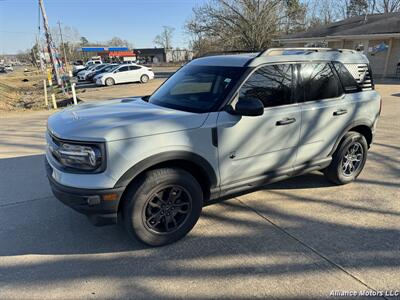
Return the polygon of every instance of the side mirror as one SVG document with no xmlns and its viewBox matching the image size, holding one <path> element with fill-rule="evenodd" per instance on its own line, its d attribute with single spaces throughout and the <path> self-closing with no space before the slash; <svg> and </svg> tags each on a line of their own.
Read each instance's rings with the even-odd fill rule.
<svg viewBox="0 0 400 300">
<path fill-rule="evenodd" d="M 258 116 L 263 115 L 264 111 L 264 106 L 262 102 L 258 99 L 253 97 L 241 97 L 243 98 L 239 98 L 235 106 L 234 110 L 235 114 L 239 115 L 248 116 Z"/>
</svg>

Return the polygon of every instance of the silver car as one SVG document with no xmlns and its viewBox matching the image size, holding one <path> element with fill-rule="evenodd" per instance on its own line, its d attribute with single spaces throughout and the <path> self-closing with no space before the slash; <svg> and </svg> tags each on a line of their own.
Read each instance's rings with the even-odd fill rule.
<svg viewBox="0 0 400 300">
<path fill-rule="evenodd" d="M 381 107 L 381 98 L 375 90 L 367 57 L 357 51 L 348 50 L 302 48 L 298 49 L 272 49 L 259 53 L 240 55 L 226 55 L 198 58 L 181 68 L 150 96 L 83 104 L 66 109 L 51 116 L 48 121 L 46 162 L 51 187 L 57 198 L 79 212 L 86 214 L 92 222 L 98 225 L 113 224 L 120 220 L 132 236 L 149 245 L 158 246 L 177 241 L 191 230 L 199 218 L 203 205 L 217 199 L 227 198 L 261 188 L 266 184 L 320 169 L 333 184 L 346 184 L 356 179 L 363 169 L 374 134 Z"/>
</svg>

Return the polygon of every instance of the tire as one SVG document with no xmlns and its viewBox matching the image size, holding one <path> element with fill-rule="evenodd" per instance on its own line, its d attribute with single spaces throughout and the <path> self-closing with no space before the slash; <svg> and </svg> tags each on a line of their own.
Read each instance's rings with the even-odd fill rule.
<svg viewBox="0 0 400 300">
<path fill-rule="evenodd" d="M 355 180 L 361 172 L 365 164 L 367 157 L 368 146 L 364 136 L 357 132 L 347 132 L 332 157 L 331 163 L 323 172 L 326 178 L 330 181 L 338 185 L 342 185 L 347 184 Z"/>
<path fill-rule="evenodd" d="M 105 85 L 107 86 L 111 86 L 115 84 L 115 82 L 113 78 L 107 78 L 105 81 Z"/>
<path fill-rule="evenodd" d="M 147 83 L 149 80 L 149 76 L 145 74 L 141 76 L 140 79 L 141 83 Z"/>
<path fill-rule="evenodd" d="M 123 199 L 123 220 L 126 229 L 131 236 L 150 246 L 163 246 L 174 242 L 185 236 L 195 225 L 201 213 L 203 202 L 203 195 L 201 187 L 195 178 L 189 173 L 181 169 L 164 168 L 149 171 L 132 183 Z"/>
</svg>

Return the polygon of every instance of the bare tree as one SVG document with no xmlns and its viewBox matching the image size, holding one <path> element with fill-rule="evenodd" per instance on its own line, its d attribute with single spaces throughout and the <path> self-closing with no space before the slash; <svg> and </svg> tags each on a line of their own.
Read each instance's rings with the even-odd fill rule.
<svg viewBox="0 0 400 300">
<path fill-rule="evenodd" d="M 133 47 L 132 43 L 131 43 L 124 39 L 118 37 L 114 37 L 105 43 L 109 46 L 119 47 L 117 46 L 122 46 L 130 48 L 134 48 Z"/>
<path fill-rule="evenodd" d="M 219 50 L 248 50 L 255 51 L 266 48 L 271 45 L 273 38 L 277 37 L 287 16 L 284 12 L 288 6 L 289 1 L 273 0 L 212 0 L 193 10 L 193 17 L 186 24 L 186 29 L 191 35 L 193 40 L 192 45 L 200 45 L 211 44 L 216 45 Z"/>
<path fill-rule="evenodd" d="M 373 6 L 374 7 L 372 12 L 384 13 L 399 12 L 400 10 L 400 0 L 375 0 L 371 1 L 371 3 Z"/>
<path fill-rule="evenodd" d="M 156 36 L 154 40 L 154 44 L 163 48 L 169 49 L 172 48 L 172 43 L 173 33 L 175 29 L 175 28 L 167 26 L 163 26 L 163 29 L 161 33 Z"/>
</svg>

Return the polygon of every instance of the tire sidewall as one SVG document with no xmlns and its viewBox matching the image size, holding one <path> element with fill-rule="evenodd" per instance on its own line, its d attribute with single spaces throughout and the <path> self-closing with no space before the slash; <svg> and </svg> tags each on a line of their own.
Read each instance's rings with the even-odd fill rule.
<svg viewBox="0 0 400 300">
<path fill-rule="evenodd" d="M 148 176 L 134 187 L 135 191 L 130 196 L 127 200 L 127 204 L 124 215 L 125 219 L 125 226 L 133 235 L 146 244 L 153 246 L 162 246 L 177 241 L 188 233 L 195 225 L 201 213 L 203 202 L 202 190 L 196 180 L 188 173 L 182 170 L 175 170 L 169 169 L 168 173 L 161 177 Z M 191 214 L 187 218 L 184 224 L 176 231 L 170 234 L 161 234 L 149 230 L 144 223 L 142 215 L 146 207 L 149 198 L 154 192 L 172 184 L 181 186 L 185 188 L 192 198 Z"/>
<path fill-rule="evenodd" d="M 115 82 L 113 78 L 110 77 L 105 80 L 105 85 L 107 86 L 111 86 L 115 84 Z M 107 83 L 110 82 L 111 82 L 111 84 Z"/>
<path fill-rule="evenodd" d="M 140 77 L 140 81 L 143 83 L 147 83 L 149 80 L 149 76 L 145 74 L 144 74 Z M 143 78 L 146 78 L 144 81 Z"/>
<path fill-rule="evenodd" d="M 347 183 L 355 180 L 359 175 L 363 169 L 366 161 L 367 157 L 368 146 L 365 137 L 360 134 L 356 132 L 352 132 L 347 135 L 334 157 L 334 161 L 336 166 L 337 177 L 341 183 Z M 363 157 L 360 165 L 355 173 L 350 176 L 343 175 L 342 168 L 342 162 L 343 158 L 349 147 L 356 142 L 360 143 L 363 149 Z"/>
</svg>

